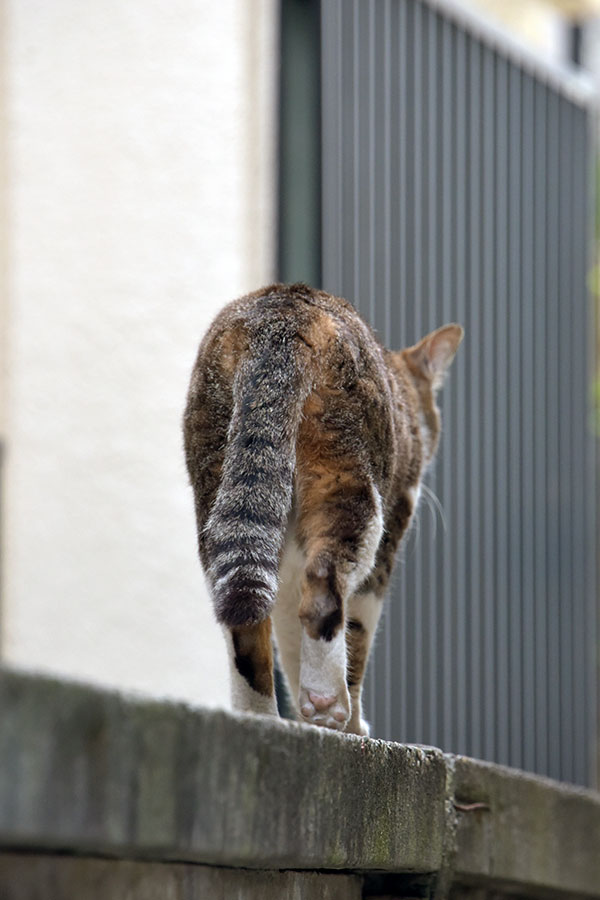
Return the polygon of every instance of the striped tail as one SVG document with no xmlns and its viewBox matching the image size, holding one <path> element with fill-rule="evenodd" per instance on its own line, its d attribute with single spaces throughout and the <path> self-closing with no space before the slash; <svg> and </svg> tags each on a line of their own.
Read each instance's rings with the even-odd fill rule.
<svg viewBox="0 0 600 900">
<path fill-rule="evenodd" d="M 286 330 L 271 327 L 258 352 L 241 362 L 234 380 L 234 406 L 225 453 L 221 482 L 204 531 L 208 571 L 217 618 L 221 623 L 230 627 L 259 623 L 267 618 L 276 599 L 279 560 L 292 498 L 296 453 L 296 437 L 303 404 L 307 391 L 295 341 L 290 340 Z"/>
</svg>

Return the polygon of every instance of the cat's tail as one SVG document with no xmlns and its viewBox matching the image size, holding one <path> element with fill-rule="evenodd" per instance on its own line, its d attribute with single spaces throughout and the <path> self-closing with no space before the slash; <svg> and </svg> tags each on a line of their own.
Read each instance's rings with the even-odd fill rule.
<svg viewBox="0 0 600 900">
<path fill-rule="evenodd" d="M 232 627 L 259 623 L 267 618 L 276 599 L 279 560 L 292 499 L 296 454 L 296 438 L 304 401 L 308 392 L 307 368 L 297 338 L 284 320 L 275 319 L 261 333 L 259 342 L 239 364 L 233 384 L 234 403 L 220 485 L 204 531 L 208 573 L 217 618 L 222 624 Z"/>
</svg>

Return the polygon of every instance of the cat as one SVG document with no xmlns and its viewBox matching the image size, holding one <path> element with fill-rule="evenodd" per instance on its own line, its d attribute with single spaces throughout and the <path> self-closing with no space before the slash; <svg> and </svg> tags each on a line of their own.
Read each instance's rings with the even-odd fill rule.
<svg viewBox="0 0 600 900">
<path fill-rule="evenodd" d="M 200 559 L 206 573 L 218 621 L 222 624 L 228 645 L 233 708 L 241 711 L 277 715 L 274 681 L 273 625 L 277 649 L 299 720 L 364 736 L 370 731 L 361 710 L 362 681 L 396 552 L 418 503 L 421 477 L 435 455 L 440 433 L 440 415 L 434 398 L 464 334 L 460 325 L 449 324 L 429 334 L 413 347 L 397 352 L 385 350 L 349 302 L 303 284 L 275 284 L 230 303 L 218 315 L 201 343 L 192 375 L 184 418 L 184 440 L 187 468 L 194 493 Z"/>
</svg>

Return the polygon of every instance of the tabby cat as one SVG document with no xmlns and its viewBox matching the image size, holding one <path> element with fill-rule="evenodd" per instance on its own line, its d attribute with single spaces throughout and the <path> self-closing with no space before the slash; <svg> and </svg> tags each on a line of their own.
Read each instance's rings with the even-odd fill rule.
<svg viewBox="0 0 600 900">
<path fill-rule="evenodd" d="M 200 559 L 207 575 L 218 621 L 223 625 L 229 649 L 233 706 L 239 710 L 277 715 L 273 668 L 273 626 L 280 659 L 301 720 L 346 732 L 369 734 L 361 713 L 361 685 L 396 550 L 417 505 L 422 475 L 435 454 L 441 423 L 434 396 L 464 334 L 461 326 L 452 323 L 431 333 L 414 346 L 397 353 L 383 349 L 349 302 L 303 285 L 272 285 L 231 303 L 216 318 L 200 346 L 191 381 L 184 420 L 186 462 L 195 497 Z"/>
</svg>

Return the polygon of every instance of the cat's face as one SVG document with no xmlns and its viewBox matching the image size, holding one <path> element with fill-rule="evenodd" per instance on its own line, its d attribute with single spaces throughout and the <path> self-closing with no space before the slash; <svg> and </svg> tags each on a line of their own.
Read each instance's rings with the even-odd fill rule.
<svg viewBox="0 0 600 900">
<path fill-rule="evenodd" d="M 456 324 L 450 324 L 440 328 L 426 336 L 415 345 L 396 354 L 409 374 L 416 389 L 419 404 L 418 415 L 424 451 L 425 465 L 429 464 L 433 458 L 438 445 L 441 425 L 439 410 L 436 403 L 436 395 L 443 382 L 446 373 L 452 361 L 464 334 L 462 327 Z"/>
</svg>

